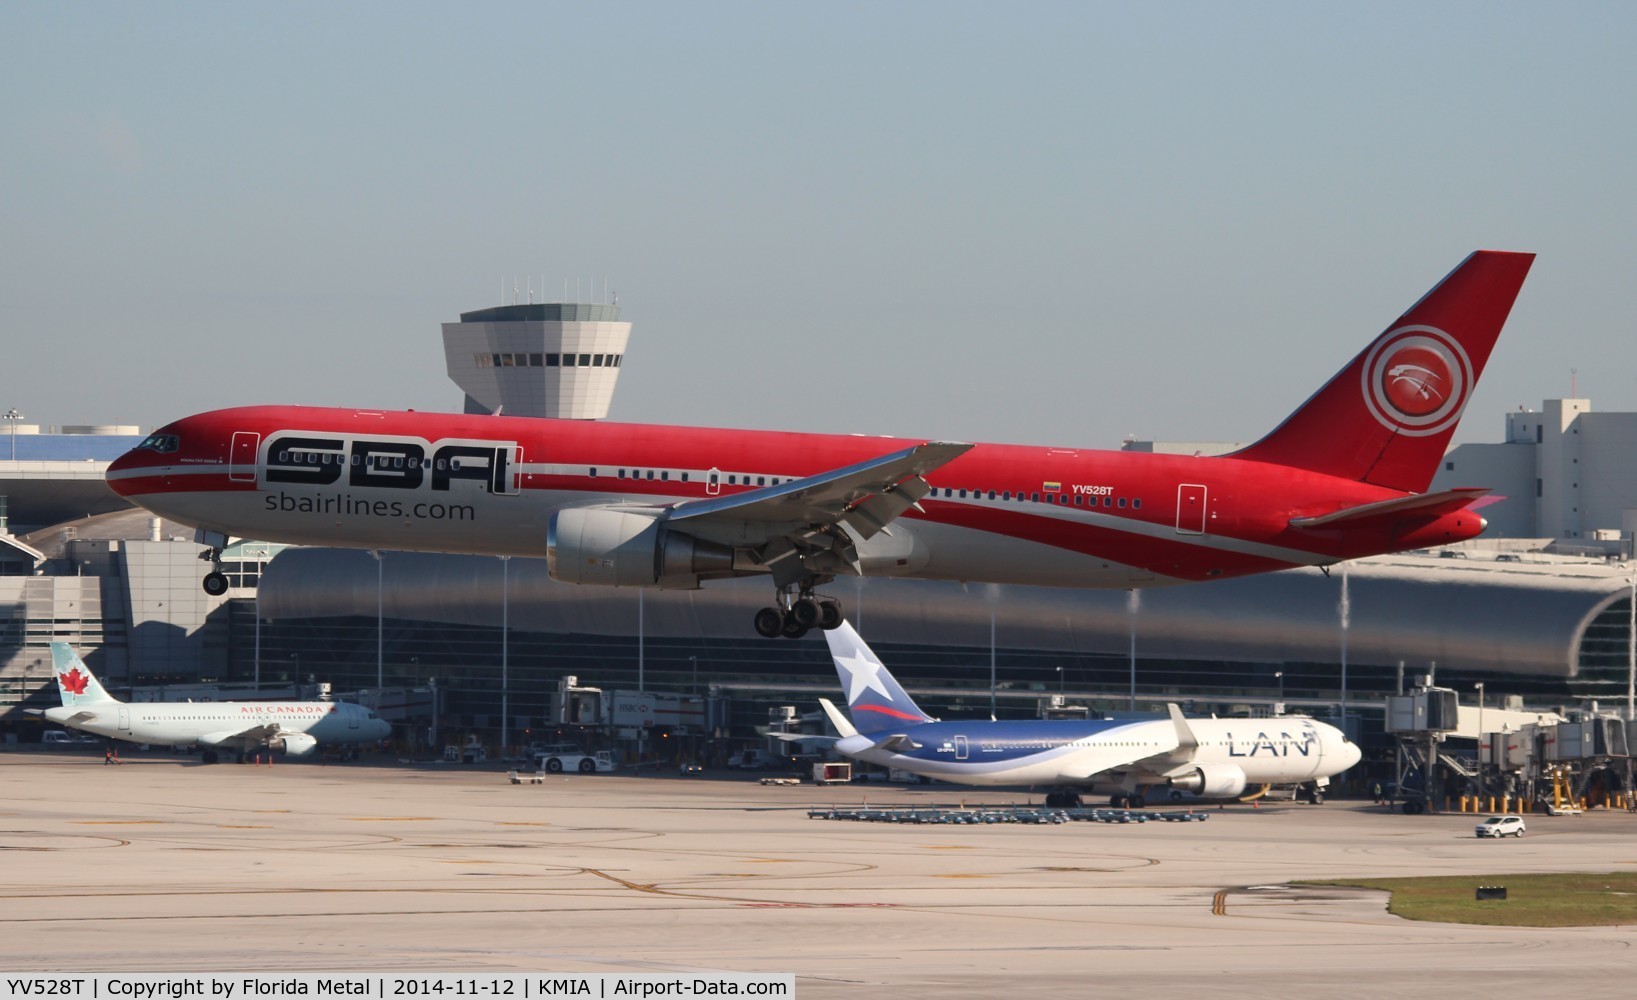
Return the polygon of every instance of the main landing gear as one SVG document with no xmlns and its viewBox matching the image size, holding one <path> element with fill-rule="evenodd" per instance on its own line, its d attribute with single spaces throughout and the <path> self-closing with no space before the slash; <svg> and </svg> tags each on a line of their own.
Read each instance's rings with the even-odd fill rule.
<svg viewBox="0 0 1637 1000">
<path fill-rule="evenodd" d="M 205 592 L 212 596 L 222 596 L 227 592 L 229 585 L 227 578 L 220 570 L 220 563 L 222 552 L 222 548 L 213 546 L 200 553 L 199 559 L 211 562 L 213 569 L 202 579 L 202 586 Z"/>
<path fill-rule="evenodd" d="M 793 600 L 788 591 L 781 591 L 778 596 L 778 605 L 761 608 L 754 616 L 754 626 L 759 635 L 768 638 L 784 637 L 800 638 L 816 627 L 825 630 L 834 629 L 841 624 L 843 617 L 839 602 L 830 598 L 817 598 L 808 590 Z"/>
</svg>

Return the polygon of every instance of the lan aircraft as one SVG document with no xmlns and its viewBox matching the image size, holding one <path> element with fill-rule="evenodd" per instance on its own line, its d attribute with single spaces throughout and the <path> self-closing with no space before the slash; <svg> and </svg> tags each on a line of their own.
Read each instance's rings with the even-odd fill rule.
<svg viewBox="0 0 1637 1000">
<path fill-rule="evenodd" d="M 984 786 L 1038 785 L 1059 788 L 1047 795 L 1048 806 L 1076 807 L 1082 792 L 1110 792 L 1113 806 L 1142 807 L 1149 797 L 1174 790 L 1214 798 L 1232 798 L 1257 785 L 1313 784 L 1309 799 L 1318 804 L 1329 778 L 1359 763 L 1362 752 L 1336 728 L 1300 715 L 1255 719 L 1186 719 L 1175 704 L 1169 705 L 1169 719 L 1136 721 L 1099 720 L 939 721 L 920 709 L 849 623 L 824 633 L 847 698 L 847 715 L 826 698 L 819 701 L 839 735 L 834 749 L 853 759 L 960 784 Z"/>
<path fill-rule="evenodd" d="M 242 755 L 264 749 L 299 757 L 313 754 L 320 745 L 374 742 L 390 735 L 390 725 L 373 711 L 355 704 L 322 701 L 212 702 L 122 702 L 109 695 L 67 642 L 52 642 L 51 647 L 61 706 L 45 710 L 44 717 L 61 725 L 108 738 L 141 743 L 202 747 L 205 763 L 215 763 L 221 750 Z"/>
<path fill-rule="evenodd" d="M 1087 588 L 1144 588 L 1233 577 L 1457 542 L 1478 536 L 1486 524 L 1473 508 L 1485 486 L 1426 492 L 1534 258 L 1532 254 L 1482 251 L 1473 253 L 1265 438 L 1228 456 L 1208 457 L 820 434 L 726 430 L 537 418 L 277 406 L 222 409 L 173 421 L 110 465 L 112 489 L 152 512 L 194 526 L 214 558 L 233 536 L 316 546 L 545 557 L 556 580 L 586 585 L 694 589 L 713 580 L 753 575 L 771 576 L 774 602 L 754 615 L 761 635 L 799 637 L 813 627 L 835 628 L 844 615 L 838 602 L 815 591 L 839 576 L 898 577 Z M 564 391 L 572 391 L 575 370 L 602 363 L 597 355 L 551 355 L 543 363 L 563 368 Z M 205 576 L 205 589 L 220 594 L 228 586 L 220 571 Z"/>
</svg>

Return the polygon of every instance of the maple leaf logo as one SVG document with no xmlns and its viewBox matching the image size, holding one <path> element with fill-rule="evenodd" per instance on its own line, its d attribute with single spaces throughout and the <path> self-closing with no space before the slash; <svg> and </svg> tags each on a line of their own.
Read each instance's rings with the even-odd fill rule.
<svg viewBox="0 0 1637 1000">
<path fill-rule="evenodd" d="M 76 695 L 84 694 L 88 685 L 89 677 L 83 674 L 76 666 L 68 673 L 59 675 L 60 682 L 65 690 Z"/>
</svg>

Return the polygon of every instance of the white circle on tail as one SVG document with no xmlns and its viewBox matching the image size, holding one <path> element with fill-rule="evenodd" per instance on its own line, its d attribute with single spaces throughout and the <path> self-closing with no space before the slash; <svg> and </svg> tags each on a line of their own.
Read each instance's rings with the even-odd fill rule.
<svg viewBox="0 0 1637 1000">
<path fill-rule="evenodd" d="M 1362 374 L 1364 400 L 1373 417 L 1388 429 L 1411 437 L 1430 436 L 1447 430 L 1459 420 L 1474 382 L 1470 360 L 1460 343 L 1443 331 L 1430 326 L 1413 325 L 1396 328 L 1381 336 L 1367 353 Z"/>
</svg>

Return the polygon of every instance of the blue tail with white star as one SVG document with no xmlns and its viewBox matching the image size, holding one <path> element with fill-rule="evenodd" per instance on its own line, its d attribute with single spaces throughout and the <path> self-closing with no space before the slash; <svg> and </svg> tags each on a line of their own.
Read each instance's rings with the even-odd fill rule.
<svg viewBox="0 0 1637 1000">
<path fill-rule="evenodd" d="M 843 621 L 837 628 L 824 632 L 839 677 L 846 694 L 852 724 L 860 734 L 867 734 L 935 721 L 919 708 L 848 622 Z"/>
</svg>

